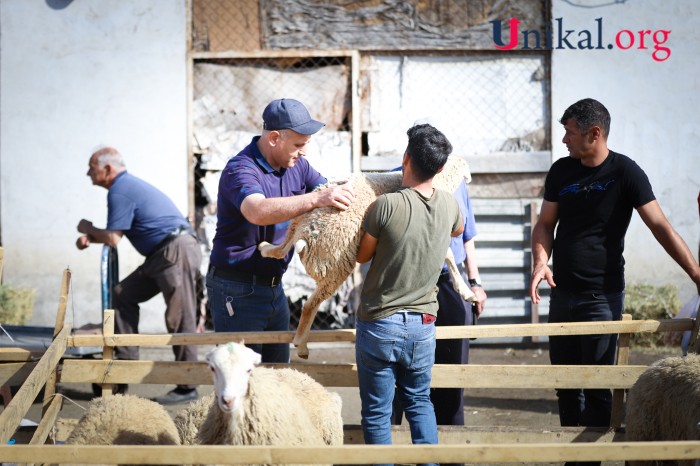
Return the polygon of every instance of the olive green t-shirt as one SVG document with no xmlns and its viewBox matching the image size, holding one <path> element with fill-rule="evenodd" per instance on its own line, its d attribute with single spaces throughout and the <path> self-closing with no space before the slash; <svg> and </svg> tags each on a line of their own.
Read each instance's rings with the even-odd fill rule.
<svg viewBox="0 0 700 466">
<path fill-rule="evenodd" d="M 462 221 L 458 205 L 451 193 L 435 189 L 431 198 L 426 198 L 413 188 L 405 187 L 396 192 L 382 195 L 368 208 L 363 224 L 363 229 L 378 240 L 376 251 L 363 285 L 358 318 L 368 321 L 386 317 L 401 309 L 437 315 L 437 283 L 451 239 L 451 234 L 460 228 Z"/>
</svg>

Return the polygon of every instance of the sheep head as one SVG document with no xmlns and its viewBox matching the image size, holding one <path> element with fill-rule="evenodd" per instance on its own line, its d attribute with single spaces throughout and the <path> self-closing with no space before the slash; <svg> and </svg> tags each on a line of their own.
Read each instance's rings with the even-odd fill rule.
<svg viewBox="0 0 700 466">
<path fill-rule="evenodd" d="M 235 414 L 241 413 L 245 397 L 248 390 L 249 379 L 253 370 L 261 361 L 261 355 L 247 347 L 242 343 L 232 342 L 211 350 L 206 356 L 206 360 L 212 373 L 217 403 L 222 412 Z"/>
</svg>

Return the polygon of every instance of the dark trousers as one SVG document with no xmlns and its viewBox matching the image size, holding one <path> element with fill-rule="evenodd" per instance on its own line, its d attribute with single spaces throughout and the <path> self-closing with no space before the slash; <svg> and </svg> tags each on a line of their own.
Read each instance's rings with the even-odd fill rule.
<svg viewBox="0 0 700 466">
<path fill-rule="evenodd" d="M 453 288 L 451 279 L 442 275 L 438 285 L 438 293 L 437 297 L 439 309 L 437 315 L 436 326 L 455 326 L 472 325 L 471 305 L 463 300 L 459 294 Z M 430 396 L 434 409 L 438 425 L 464 425 L 464 388 L 432 388 Z M 468 364 L 469 356 L 469 339 L 436 339 L 435 364 Z M 401 424 L 403 409 L 396 395 L 392 405 L 393 410 L 391 420 L 392 424 Z"/>
<path fill-rule="evenodd" d="M 453 288 L 452 282 L 449 276 L 438 282 L 438 300 L 439 310 L 437 315 L 436 326 L 463 326 L 472 324 L 471 304 L 464 301 L 459 294 Z M 438 425 L 464 425 L 464 388 L 432 388 L 431 397 L 434 407 Z M 435 358 L 435 364 L 455 364 L 459 365 L 468 364 L 469 360 L 469 339 L 437 339 Z"/>
<path fill-rule="evenodd" d="M 605 294 L 590 293 L 584 294 L 570 293 L 554 288 L 550 297 L 549 323 L 613 321 L 620 320 L 624 305 L 624 292 Z M 550 336 L 549 341 L 550 362 L 554 365 L 615 365 L 617 342 L 617 335 L 602 334 L 592 335 Z M 606 427 L 610 425 L 612 405 L 612 392 L 608 389 L 557 389 L 560 422 L 562 426 L 579 426 Z M 565 463 L 569 465 L 582 464 L 601 464 L 596 462 Z"/>
<path fill-rule="evenodd" d="M 195 333 L 197 316 L 196 287 L 201 261 L 201 250 L 197 240 L 192 235 L 182 235 L 173 239 L 163 247 L 151 254 L 146 261 L 127 277 L 115 286 L 113 294 L 113 305 L 115 312 L 115 332 L 119 334 L 137 334 L 140 315 L 140 304 L 162 292 L 166 304 L 165 319 L 166 328 L 169 333 Z M 174 345 L 173 350 L 176 361 L 197 362 L 197 346 Z M 116 359 L 139 360 L 139 347 L 133 346 L 115 347 L 115 355 Z M 180 385 L 179 388 L 194 388 L 196 385 Z"/>
</svg>

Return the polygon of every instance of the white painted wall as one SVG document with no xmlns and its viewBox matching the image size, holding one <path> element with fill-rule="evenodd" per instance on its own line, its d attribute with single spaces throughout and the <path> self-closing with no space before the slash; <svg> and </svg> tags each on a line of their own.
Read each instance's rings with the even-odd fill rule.
<svg viewBox="0 0 700 466">
<path fill-rule="evenodd" d="M 692 252 L 697 255 L 700 228 L 696 201 L 700 187 L 700 122 L 697 109 L 700 105 L 700 84 L 697 75 L 700 70 L 700 31 L 697 19 L 700 14 L 700 4 L 693 0 L 662 0 L 628 1 L 616 4 L 598 0 L 576 0 L 572 2 L 553 0 L 553 18 L 561 18 L 566 29 L 597 29 L 595 18 L 603 18 L 604 45 L 614 42 L 616 33 L 622 30 L 671 30 L 666 46 L 671 49 L 671 57 L 659 63 L 652 59 L 653 43 L 647 36 L 648 50 L 638 50 L 639 40 L 628 50 L 554 50 L 552 62 L 552 78 L 553 146 L 555 158 L 568 155 L 562 142 L 563 132 L 557 121 L 568 105 L 582 98 L 592 97 L 606 105 L 612 117 L 609 147 L 631 157 L 647 172 L 661 207 L 671 223 L 688 244 Z M 635 213 L 626 238 L 626 281 L 658 284 L 672 283 L 679 286 L 682 302 L 697 293 L 696 288 L 678 265 L 665 252 Z M 606 4 L 610 6 L 591 8 L 574 7 L 572 3 L 588 6 Z M 623 32 L 625 46 L 628 39 Z"/>
<path fill-rule="evenodd" d="M 82 217 L 93 221 L 98 227 L 106 226 L 106 190 L 93 186 L 85 174 L 91 149 L 102 143 L 115 146 L 123 153 L 129 171 L 159 187 L 174 200 L 183 213 L 187 213 L 186 88 L 186 0 L 1 0 L 0 5 L 0 184 L 2 243 L 5 249 L 4 283 L 37 288 L 37 300 L 31 325 L 54 325 L 61 275 L 66 266 L 72 270 L 71 300 L 68 304 L 68 316 L 76 326 L 101 320 L 99 269 L 101 244 L 79 252 L 75 246 L 76 226 Z M 162 296 L 147 303 L 142 314 L 142 331 L 164 331 Z M 126 239 L 119 246 L 122 277 L 143 261 Z M 51 6 L 69 3 L 63 9 Z"/>
</svg>

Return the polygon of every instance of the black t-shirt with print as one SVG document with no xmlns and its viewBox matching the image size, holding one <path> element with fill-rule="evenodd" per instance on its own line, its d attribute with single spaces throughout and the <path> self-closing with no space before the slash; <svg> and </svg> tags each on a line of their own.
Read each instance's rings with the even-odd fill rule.
<svg viewBox="0 0 700 466">
<path fill-rule="evenodd" d="M 558 203 L 558 221 L 553 248 L 553 274 L 557 288 L 574 293 L 593 292 L 618 292 L 624 290 L 624 237 L 630 222 L 633 209 L 641 206 L 655 199 L 648 177 L 640 167 L 627 156 L 611 151 L 603 164 L 592 168 L 583 166 L 580 160 L 568 157 L 557 160 L 552 166 L 546 178 L 544 200 Z"/>
</svg>

